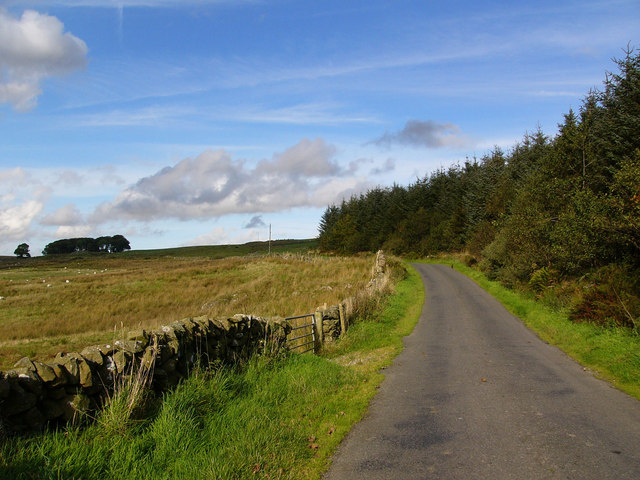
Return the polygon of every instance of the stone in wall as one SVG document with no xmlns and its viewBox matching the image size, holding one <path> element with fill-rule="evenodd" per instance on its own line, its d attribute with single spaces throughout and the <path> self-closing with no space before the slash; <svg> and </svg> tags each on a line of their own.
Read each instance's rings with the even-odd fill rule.
<svg viewBox="0 0 640 480">
<path fill-rule="evenodd" d="M 148 374 L 149 387 L 161 392 L 170 389 L 197 367 L 206 367 L 212 364 L 237 362 L 246 360 L 255 353 L 261 353 L 268 347 L 276 350 L 284 347 L 291 326 L 279 318 L 268 319 L 245 315 L 236 315 L 226 319 L 216 319 L 205 317 L 188 318 L 174 322 L 156 331 L 135 331 L 114 343 L 87 347 L 80 352 L 63 352 L 57 355 L 51 363 L 34 362 L 25 357 L 16 363 L 13 370 L 0 373 L 0 429 L 17 433 L 42 429 L 46 426 L 76 421 L 88 414 L 92 415 L 105 405 L 119 382 L 123 382 L 137 374 Z"/>
</svg>

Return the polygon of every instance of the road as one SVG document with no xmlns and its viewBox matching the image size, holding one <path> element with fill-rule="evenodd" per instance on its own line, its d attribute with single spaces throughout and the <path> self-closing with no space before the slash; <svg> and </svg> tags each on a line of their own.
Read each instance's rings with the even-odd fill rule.
<svg viewBox="0 0 640 480">
<path fill-rule="evenodd" d="M 595 377 L 556 348 L 546 344 L 471 280 L 446 265 L 414 265 L 422 276 L 426 291 L 426 301 L 419 321 L 412 334 L 405 338 L 405 349 L 386 371 L 386 377 L 366 416 L 346 437 L 332 461 L 326 480 L 379 479 L 491 479 L 552 479 L 607 480 L 640 479 L 640 403 Z"/>
</svg>

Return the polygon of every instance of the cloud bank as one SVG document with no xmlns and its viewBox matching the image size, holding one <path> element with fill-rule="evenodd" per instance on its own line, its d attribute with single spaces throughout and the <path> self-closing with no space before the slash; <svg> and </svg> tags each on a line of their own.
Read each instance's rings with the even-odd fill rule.
<svg viewBox="0 0 640 480">
<path fill-rule="evenodd" d="M 449 123 L 440 123 L 430 120 L 423 121 L 414 119 L 407 121 L 403 129 L 397 132 L 391 133 L 388 132 L 372 142 L 373 143 L 380 146 L 390 146 L 393 144 L 397 144 L 417 147 L 438 148 L 460 148 L 472 146 L 474 142 L 466 135 L 462 134 L 461 129 L 456 125 Z"/>
<path fill-rule="evenodd" d="M 13 17 L 8 11 L 0 7 L 0 102 L 11 104 L 17 111 L 24 112 L 36 107 L 38 96 L 42 93 L 41 82 L 48 77 L 66 74 L 86 66 L 88 49 L 84 41 L 69 33 L 64 33 L 64 25 L 55 17 L 29 10 L 24 11 L 20 18 Z"/>
<path fill-rule="evenodd" d="M 40 222 L 42 225 L 55 226 L 79 226 L 84 223 L 81 212 L 72 204 L 69 204 L 44 217 Z"/>
<path fill-rule="evenodd" d="M 183 159 L 175 165 L 166 167 L 152 175 L 141 179 L 134 185 L 124 188 L 113 201 L 101 204 L 90 217 L 90 222 L 95 224 L 112 221 L 125 220 L 149 221 L 165 218 L 174 218 L 182 220 L 201 219 L 239 213 L 261 213 L 283 211 L 298 207 L 322 207 L 370 187 L 367 181 L 346 174 L 333 159 L 337 149 L 320 138 L 313 140 L 305 139 L 281 153 L 274 154 L 271 159 L 263 159 L 253 167 L 248 166 L 244 160 L 234 158 L 224 150 L 206 151 L 194 158 Z"/>
</svg>

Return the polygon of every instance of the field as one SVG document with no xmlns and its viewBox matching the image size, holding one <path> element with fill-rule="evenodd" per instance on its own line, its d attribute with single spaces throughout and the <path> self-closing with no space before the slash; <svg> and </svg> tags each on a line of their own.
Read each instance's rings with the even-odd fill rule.
<svg viewBox="0 0 640 480">
<path fill-rule="evenodd" d="M 0 477 L 19 480 L 65 478 L 101 479 L 110 478 L 143 480 L 148 479 L 319 479 L 338 444 L 354 423 L 361 419 L 384 376 L 380 371 L 403 348 L 402 338 L 410 332 L 417 320 L 424 300 L 424 290 L 417 271 L 410 268 L 405 278 L 394 286 L 394 294 L 382 296 L 379 310 L 356 320 L 340 340 L 326 345 L 322 355 L 266 355 L 255 358 L 242 368 L 223 368 L 207 372 L 197 372 L 171 392 L 159 398 L 148 397 L 143 416 L 130 416 L 120 406 L 130 398 L 125 395 L 119 396 L 89 426 L 45 432 L 0 443 Z M 352 259 L 342 259 L 348 269 Z M 371 257 L 364 264 L 371 265 Z"/>
<path fill-rule="evenodd" d="M 324 303 L 334 304 L 362 289 L 368 282 L 373 261 L 373 256 L 341 258 L 295 253 L 264 255 L 266 243 L 253 243 L 248 245 L 130 252 L 122 254 L 77 255 L 56 257 L 39 257 L 22 261 L 6 258 L 0 263 L 0 324 L 0 369 L 8 369 L 20 358 L 25 356 L 46 361 L 60 351 L 77 351 L 88 345 L 113 341 L 114 336 L 135 329 L 152 329 L 185 317 L 204 315 L 220 317 L 241 313 L 263 316 L 292 316 L 311 312 Z M 314 245 L 308 241 L 283 243 L 274 242 L 271 252 L 286 251 L 300 252 Z M 228 257 L 233 252 L 245 256 Z"/>
</svg>

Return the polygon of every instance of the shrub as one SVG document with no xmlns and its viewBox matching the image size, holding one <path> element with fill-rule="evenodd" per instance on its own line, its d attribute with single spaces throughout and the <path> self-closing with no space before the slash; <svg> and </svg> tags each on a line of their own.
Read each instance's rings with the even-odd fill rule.
<svg viewBox="0 0 640 480">
<path fill-rule="evenodd" d="M 638 293 L 638 282 L 637 275 L 621 266 L 611 265 L 600 269 L 593 275 L 593 283 L 589 285 L 579 301 L 575 303 L 570 312 L 570 318 L 574 321 L 588 321 L 596 324 L 625 326 L 637 330 L 640 325 L 640 297 Z"/>
<path fill-rule="evenodd" d="M 533 272 L 529 281 L 529 287 L 535 292 L 539 294 L 544 290 L 551 285 L 552 279 L 552 274 L 545 266 Z"/>
</svg>

